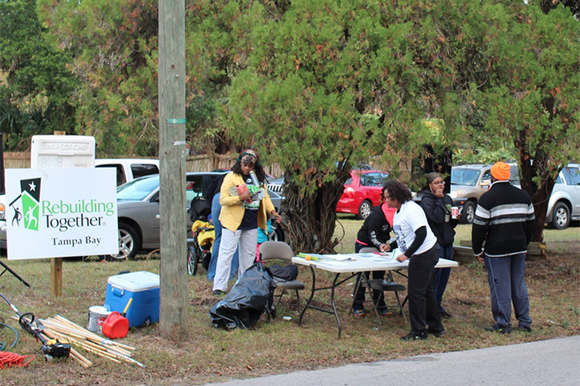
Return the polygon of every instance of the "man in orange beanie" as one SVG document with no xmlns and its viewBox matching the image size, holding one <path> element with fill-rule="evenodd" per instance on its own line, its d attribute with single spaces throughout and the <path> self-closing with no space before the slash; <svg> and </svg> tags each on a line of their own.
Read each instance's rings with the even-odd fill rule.
<svg viewBox="0 0 580 386">
<path fill-rule="evenodd" d="M 491 170 L 491 174 L 496 180 L 503 181 L 509 180 L 510 176 L 510 166 L 503 162 L 497 162 L 492 166 Z"/>
<path fill-rule="evenodd" d="M 476 209 L 472 230 L 472 246 L 477 259 L 486 266 L 491 296 L 491 306 L 495 324 L 484 329 L 494 332 L 507 333 L 512 332 L 511 321 L 511 308 L 513 303 L 515 314 L 518 321 L 518 330 L 530 333 L 532 320 L 529 314 L 529 301 L 527 288 L 524 281 L 525 259 L 528 245 L 531 239 L 535 222 L 534 209 L 528 194 L 509 183 L 510 173 L 510 166 L 503 162 L 498 162 L 491 167 L 491 185 L 489 191 L 482 195 Z M 485 242 L 485 249 L 482 248 Z"/>
</svg>

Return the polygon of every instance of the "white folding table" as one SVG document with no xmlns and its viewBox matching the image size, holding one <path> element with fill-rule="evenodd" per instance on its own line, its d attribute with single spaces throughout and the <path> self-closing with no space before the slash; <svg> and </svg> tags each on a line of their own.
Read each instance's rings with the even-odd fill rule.
<svg viewBox="0 0 580 386">
<path fill-rule="evenodd" d="M 402 274 L 399 271 L 408 269 L 408 259 L 403 262 L 399 262 L 393 258 L 391 253 L 355 253 L 351 254 L 346 254 L 324 255 L 311 254 L 309 255 L 319 260 L 312 259 L 308 260 L 304 257 L 296 256 L 291 259 L 293 263 L 301 265 L 309 266 L 312 274 L 312 286 L 310 296 L 300 315 L 298 324 L 301 325 L 305 313 L 308 308 L 335 315 L 338 326 L 338 336 L 341 337 L 341 325 L 335 301 L 335 291 L 338 286 L 360 273 L 368 271 L 392 271 Z M 327 287 L 316 288 L 316 279 L 315 268 L 325 271 L 334 273 L 335 276 L 331 286 Z M 329 290 L 331 291 L 331 309 L 316 306 L 312 304 L 315 292 Z M 444 268 L 457 267 L 458 263 L 454 261 L 440 258 L 435 268 Z M 348 276 L 341 279 L 341 274 L 348 274 Z"/>
</svg>

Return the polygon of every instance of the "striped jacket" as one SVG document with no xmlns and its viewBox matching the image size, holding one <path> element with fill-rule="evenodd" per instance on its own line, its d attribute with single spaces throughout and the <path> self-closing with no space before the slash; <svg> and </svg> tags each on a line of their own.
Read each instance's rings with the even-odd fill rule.
<svg viewBox="0 0 580 386">
<path fill-rule="evenodd" d="M 475 255 L 480 255 L 484 246 L 485 254 L 491 257 L 503 257 L 527 252 L 527 247 L 531 239 L 535 223 L 534 209 L 529 196 L 525 191 L 511 185 L 506 181 L 495 181 L 489 191 L 482 195 L 476 209 L 472 230 L 472 247 Z"/>
</svg>

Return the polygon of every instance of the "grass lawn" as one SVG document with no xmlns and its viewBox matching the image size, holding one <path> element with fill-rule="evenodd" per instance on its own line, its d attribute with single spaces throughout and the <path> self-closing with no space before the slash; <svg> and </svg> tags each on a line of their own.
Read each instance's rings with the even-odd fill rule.
<svg viewBox="0 0 580 386">
<path fill-rule="evenodd" d="M 37 355 L 27 367 L 2 369 L 1 385 L 168 385 L 192 385 L 238 378 L 246 378 L 306 369 L 316 369 L 353 363 L 401 358 L 420 354 L 463 350 L 534 341 L 580 334 L 580 271 L 579 267 L 580 229 L 577 225 L 564 231 L 546 230 L 544 234 L 548 250 L 547 259 L 526 263 L 526 279 L 529 290 L 534 331 L 529 334 L 518 332 L 505 336 L 484 331 L 483 327 L 493 323 L 485 267 L 477 263 L 464 264 L 453 270 L 444 300 L 446 308 L 454 317 L 444 321 L 448 333 L 445 337 L 413 342 L 403 342 L 398 339 L 410 329 L 399 315 L 384 317 L 380 326 L 374 316 L 357 319 L 348 315 L 355 280 L 351 280 L 338 288 L 337 299 L 343 331 L 339 340 L 334 316 L 307 310 L 303 325 L 298 327 L 294 296 L 285 296 L 278 308 L 278 317 L 269 323 L 265 317 L 251 330 L 225 330 L 213 328 L 208 312 L 216 300 L 202 268 L 196 276 L 188 277 L 189 305 L 189 339 L 183 342 L 170 342 L 159 337 L 157 324 L 134 329 L 120 342 L 136 347 L 135 359 L 146 365 L 145 369 L 129 364 L 117 364 L 78 350 L 96 365 L 86 370 L 71 360 L 45 362 L 39 351 L 41 346 L 12 319 L 14 311 L 0 299 L 0 319 L 18 330 L 20 335 L 17 345 L 10 351 L 23 355 Z M 13 261 L 1 259 L 32 285 L 32 289 L 28 289 L 7 272 L 0 278 L 0 292 L 7 296 L 22 312 L 33 312 L 38 319 L 61 315 L 86 328 L 88 320 L 88 307 L 103 304 L 108 277 L 123 270 L 159 272 L 159 260 L 142 258 L 125 262 L 63 262 L 63 297 L 55 298 L 50 295 L 49 260 Z M 341 215 L 335 236 L 342 240 L 337 249 L 341 252 L 353 252 L 356 234 L 363 222 Z M 311 279 L 309 269 L 300 266 L 299 278 L 308 285 L 301 295 L 302 300 L 307 297 Z M 459 225 L 456 240 L 470 240 L 470 226 Z M 14 336 L 10 329 L 0 327 L 0 340 L 11 344 Z M 331 275 L 320 274 L 316 279 L 330 283 Z M 291 316 L 291 321 L 284 320 L 282 316 Z M 393 296 L 387 293 L 387 301 Z"/>
</svg>

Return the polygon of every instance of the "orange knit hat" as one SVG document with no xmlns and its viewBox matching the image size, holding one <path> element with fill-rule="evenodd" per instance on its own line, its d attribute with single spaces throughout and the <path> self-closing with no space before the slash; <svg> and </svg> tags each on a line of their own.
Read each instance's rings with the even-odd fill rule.
<svg viewBox="0 0 580 386">
<path fill-rule="evenodd" d="M 491 169 L 491 176 L 498 180 L 509 180 L 510 176 L 510 166 L 503 162 L 498 162 L 493 165 Z"/>
</svg>

